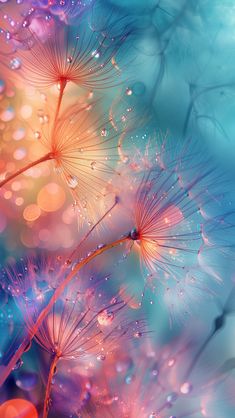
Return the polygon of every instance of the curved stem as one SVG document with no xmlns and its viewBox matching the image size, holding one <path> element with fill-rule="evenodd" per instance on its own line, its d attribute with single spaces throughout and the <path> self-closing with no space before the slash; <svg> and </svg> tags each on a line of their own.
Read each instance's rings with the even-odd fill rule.
<svg viewBox="0 0 235 418">
<path fill-rule="evenodd" d="M 192 360 L 185 374 L 185 381 L 188 380 L 188 379 L 195 367 L 205 349 L 209 343 L 210 341 L 213 337 L 215 333 L 214 330 L 213 332 L 209 334 L 203 343 L 200 347 L 196 354 Z"/>
<path fill-rule="evenodd" d="M 46 390 L 45 395 L 43 413 L 43 418 L 47 418 L 50 406 L 50 398 L 52 382 L 53 377 L 55 373 L 55 369 L 58 362 L 59 358 L 56 354 L 53 359 L 51 364 L 47 382 Z"/>
<path fill-rule="evenodd" d="M 50 152 L 37 160 L 28 164 L 22 168 L 18 170 L 0 182 L 0 188 L 2 187 L 9 182 L 20 175 L 21 174 L 25 172 L 29 169 L 43 162 L 53 159 L 53 153 Z"/>
<path fill-rule="evenodd" d="M 22 343 L 6 366 L 0 366 L 0 387 L 2 386 L 6 379 L 9 375 L 20 357 L 24 354 L 24 352 L 32 338 L 34 337 L 39 327 L 42 323 L 45 318 L 48 314 L 56 301 L 60 296 L 64 290 L 81 268 L 87 264 L 95 258 L 100 255 L 106 251 L 115 247 L 131 239 L 129 234 L 109 244 L 104 245 L 102 248 L 98 248 L 91 254 L 82 260 L 78 262 L 65 279 L 56 289 L 54 293 L 47 306 L 41 311 L 35 324 L 30 328 L 28 335 L 24 339 Z"/>
<path fill-rule="evenodd" d="M 71 260 L 81 246 L 95 229 L 107 216 L 114 208 L 117 205 L 118 201 L 117 197 L 115 195 L 115 200 L 113 204 L 102 216 L 92 227 L 83 237 L 80 241 L 79 243 L 73 251 L 70 256 L 70 258 Z"/>
</svg>

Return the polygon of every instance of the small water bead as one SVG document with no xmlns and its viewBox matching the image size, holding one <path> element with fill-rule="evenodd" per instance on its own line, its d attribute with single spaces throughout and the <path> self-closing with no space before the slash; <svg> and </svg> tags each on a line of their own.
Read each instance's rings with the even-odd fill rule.
<svg viewBox="0 0 235 418">
<path fill-rule="evenodd" d="M 18 58 L 13 58 L 10 62 L 10 68 L 13 70 L 17 70 L 21 68 L 21 60 Z"/>
<path fill-rule="evenodd" d="M 72 56 L 68 56 L 66 61 L 68 61 L 66 62 L 70 64 L 71 62 L 72 64 L 73 58 Z"/>
<path fill-rule="evenodd" d="M 181 385 L 180 390 L 180 392 L 185 395 L 190 393 L 191 392 L 193 387 L 192 388 L 192 384 L 189 382 L 185 382 Z"/>
<path fill-rule="evenodd" d="M 102 243 L 98 245 L 97 248 L 97 249 L 101 249 L 105 247 L 105 244 L 102 244 Z"/>
<path fill-rule="evenodd" d="M 131 96 L 133 92 L 130 88 L 127 88 L 126 91 L 126 95 Z"/>
<path fill-rule="evenodd" d="M 97 356 L 97 360 L 100 361 L 104 361 L 106 358 L 107 357 L 103 354 L 101 354 Z"/>
<path fill-rule="evenodd" d="M 126 155 L 122 157 L 122 162 L 125 164 L 129 163 L 130 160 L 128 156 Z"/>
<path fill-rule="evenodd" d="M 74 189 L 78 186 L 78 178 L 75 176 L 70 175 L 70 177 L 69 175 L 67 179 L 67 183 L 69 187 L 69 188 Z"/>
<path fill-rule="evenodd" d="M 169 359 L 168 364 L 169 367 L 173 367 L 175 363 L 175 359 L 174 358 L 170 358 L 172 359 Z"/>
<path fill-rule="evenodd" d="M 35 139 L 40 139 L 41 137 L 41 135 L 40 131 L 35 131 L 34 134 Z"/>
<path fill-rule="evenodd" d="M 171 392 L 173 393 L 168 394 L 166 398 L 166 401 L 169 403 L 175 402 L 178 398 L 178 396 L 176 392 Z"/>
<path fill-rule="evenodd" d="M 25 19 L 22 24 L 22 27 L 25 28 L 29 26 L 30 22 L 28 19 Z"/>
<path fill-rule="evenodd" d="M 129 384 L 127 385 L 131 384 L 134 378 L 134 376 L 132 375 L 127 375 L 125 379 L 126 384 Z"/>
<path fill-rule="evenodd" d="M 101 135 L 102 137 L 106 137 L 108 134 L 108 132 L 106 128 L 103 128 L 101 131 Z"/>
<path fill-rule="evenodd" d="M 133 228 L 130 233 L 130 238 L 135 241 L 136 240 L 140 239 L 139 238 L 139 234 L 136 228 Z"/>
<path fill-rule="evenodd" d="M 96 50 L 94 50 L 91 55 L 95 58 L 99 58 L 100 57 L 100 53 Z"/>
<path fill-rule="evenodd" d="M 97 318 L 99 324 L 103 326 L 107 326 L 111 324 L 114 318 L 114 313 L 112 311 L 110 312 L 106 310 L 105 310 L 99 314 Z"/>
<path fill-rule="evenodd" d="M 43 123 L 45 124 L 49 122 L 49 115 L 44 115 L 43 118 Z"/>
<path fill-rule="evenodd" d="M 22 367 L 24 363 L 22 359 L 21 358 L 19 359 L 18 360 L 12 370 L 14 371 L 18 370 Z"/>
<path fill-rule="evenodd" d="M 138 331 L 134 333 L 134 337 L 137 338 L 141 338 L 143 334 L 139 331 Z"/>
<path fill-rule="evenodd" d="M 96 161 L 92 161 L 90 165 L 91 165 L 91 169 L 94 170 L 95 170 L 96 166 Z"/>
</svg>

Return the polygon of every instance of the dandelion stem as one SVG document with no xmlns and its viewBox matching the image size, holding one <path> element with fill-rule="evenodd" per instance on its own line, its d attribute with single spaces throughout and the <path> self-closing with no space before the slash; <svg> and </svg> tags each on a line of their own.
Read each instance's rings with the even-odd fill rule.
<svg viewBox="0 0 235 418">
<path fill-rule="evenodd" d="M 29 169 L 41 163 L 49 160 L 54 158 L 53 155 L 54 154 L 50 152 L 37 160 L 32 162 L 10 175 L 0 182 L 0 188 L 2 187 L 9 182 L 17 177 L 21 174 L 25 172 Z"/>
<path fill-rule="evenodd" d="M 59 95 L 57 103 L 57 105 L 55 113 L 53 126 L 52 135 L 52 148 L 53 150 L 56 140 L 55 131 L 58 118 L 59 117 L 60 109 L 62 101 L 64 90 L 66 86 L 66 80 L 61 80 L 61 81 L 59 84 Z"/>
<path fill-rule="evenodd" d="M 115 247 L 131 239 L 130 234 L 128 234 L 117 240 L 111 243 L 105 245 L 101 248 L 98 248 L 92 253 L 88 256 L 77 263 L 65 279 L 56 289 L 54 293 L 46 307 L 40 313 L 36 322 L 30 329 L 27 336 L 24 339 L 22 343 L 6 366 L 0 366 L 0 387 L 1 387 L 11 372 L 18 360 L 23 354 L 29 343 L 35 335 L 38 329 L 50 311 L 56 301 L 60 296 L 64 290 L 81 268 L 83 267 L 95 258 L 100 255 L 106 251 Z"/>
<path fill-rule="evenodd" d="M 117 196 L 115 196 L 115 200 L 113 204 L 92 227 L 84 236 L 80 241 L 79 243 L 73 251 L 71 255 L 70 254 L 70 258 L 71 260 L 76 253 L 81 247 L 81 246 L 95 229 L 106 217 L 114 208 L 117 205 L 118 201 Z"/>
<path fill-rule="evenodd" d="M 47 418 L 50 406 L 50 398 L 52 382 L 53 377 L 55 373 L 56 366 L 60 357 L 57 355 L 55 355 L 52 360 L 48 377 L 45 395 L 43 413 L 43 418 Z"/>
</svg>

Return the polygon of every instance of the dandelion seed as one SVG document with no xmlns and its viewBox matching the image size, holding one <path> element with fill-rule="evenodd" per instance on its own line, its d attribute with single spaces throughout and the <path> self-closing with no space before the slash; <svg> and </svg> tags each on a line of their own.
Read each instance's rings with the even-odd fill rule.
<svg viewBox="0 0 235 418">
<path fill-rule="evenodd" d="M 117 35 L 110 40 L 108 34 L 104 36 L 104 31 L 100 34 L 94 32 L 85 24 L 81 21 L 76 29 L 70 25 L 69 27 L 55 20 L 49 24 L 42 18 L 34 18 L 25 30 L 28 30 L 28 35 L 23 43 L 23 47 L 18 51 L 18 57 L 12 59 L 12 68 L 18 70 L 22 66 L 22 77 L 30 84 L 37 88 L 48 88 L 54 85 L 59 85 L 63 91 L 68 81 L 83 87 L 100 89 L 109 86 L 114 83 L 113 74 L 113 66 L 111 62 L 112 57 L 119 49 L 125 41 L 129 34 L 130 30 L 125 28 Z M 109 18 L 107 18 L 107 29 L 110 25 Z"/>
</svg>

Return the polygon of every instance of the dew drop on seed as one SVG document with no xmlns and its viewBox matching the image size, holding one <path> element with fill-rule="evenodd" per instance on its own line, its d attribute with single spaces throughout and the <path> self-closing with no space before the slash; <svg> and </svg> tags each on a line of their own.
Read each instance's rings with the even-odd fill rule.
<svg viewBox="0 0 235 418">
<path fill-rule="evenodd" d="M 35 131 L 34 134 L 35 139 L 40 139 L 41 137 L 41 135 L 40 131 Z"/>
<path fill-rule="evenodd" d="M 10 62 L 10 67 L 12 70 L 16 70 L 20 69 L 21 65 L 21 62 L 19 58 L 13 58 Z"/>
<path fill-rule="evenodd" d="M 20 369 L 23 365 L 23 361 L 20 357 L 20 360 L 19 358 L 12 370 L 15 371 Z"/>
<path fill-rule="evenodd" d="M 78 186 L 78 178 L 75 176 L 69 176 L 67 179 L 67 183 L 69 187 L 69 188 L 74 189 Z"/>
<path fill-rule="evenodd" d="M 106 128 L 103 128 L 101 131 L 101 135 L 102 137 L 106 137 L 108 134 L 108 132 Z"/>
<path fill-rule="evenodd" d="M 110 311 L 104 310 L 98 315 L 97 319 L 99 324 L 103 326 L 107 326 L 111 324 L 114 318 L 114 313 Z"/>
<path fill-rule="evenodd" d="M 101 354 L 97 356 L 97 360 L 100 361 L 104 361 L 106 357 L 105 356 L 104 354 Z"/>
<path fill-rule="evenodd" d="M 68 56 L 67 59 L 67 63 L 70 63 L 68 64 L 72 63 L 73 59 L 72 56 Z"/>
<path fill-rule="evenodd" d="M 190 393 L 192 389 L 192 384 L 189 382 L 185 382 L 181 385 L 180 390 L 180 392 L 185 395 Z"/>
</svg>

